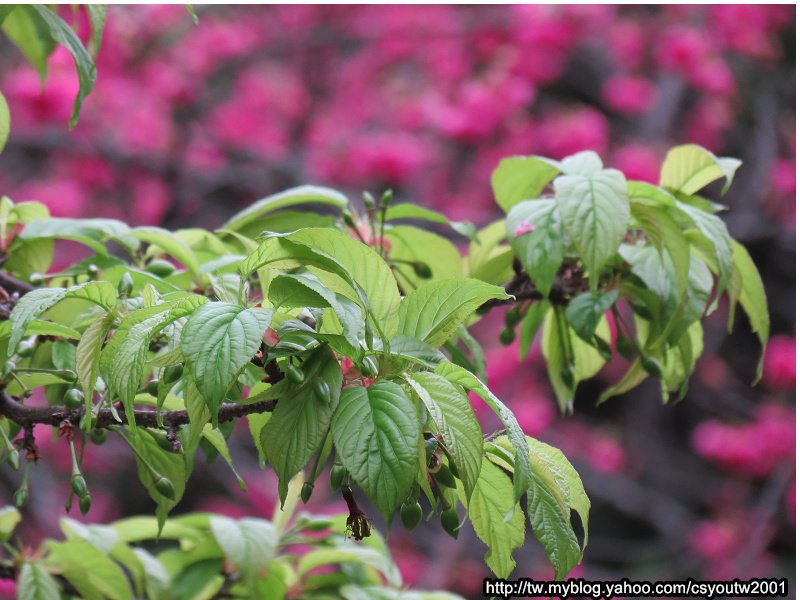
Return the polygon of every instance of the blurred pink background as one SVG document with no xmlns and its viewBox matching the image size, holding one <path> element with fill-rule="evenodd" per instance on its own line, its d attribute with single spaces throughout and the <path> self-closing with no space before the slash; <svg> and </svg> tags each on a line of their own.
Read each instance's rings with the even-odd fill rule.
<svg viewBox="0 0 800 600">
<path fill-rule="evenodd" d="M 257 198 L 306 181 L 340 187 L 355 200 L 365 188 L 376 194 L 391 186 L 397 198 L 422 203 L 481 226 L 500 216 L 492 197 L 488 178 L 502 156 L 537 153 L 555 158 L 590 148 L 629 177 L 657 181 L 660 161 L 669 146 L 690 141 L 745 161 L 728 196 L 726 220 L 733 235 L 747 245 L 765 276 L 774 328 L 761 384 L 749 387 L 759 348 L 741 317 L 731 338 L 724 335 L 726 306 L 710 317 L 705 352 L 686 399 L 677 406 L 661 407 L 657 385 L 651 383 L 595 409 L 596 394 L 624 368 L 615 362 L 580 390 L 575 416 L 560 417 L 537 349 L 519 366 L 516 347 L 499 347 L 487 326 L 480 328 L 489 353 L 490 384 L 516 411 L 525 432 L 561 447 L 577 465 L 592 500 L 591 535 L 585 562 L 573 573 L 590 579 L 719 579 L 793 575 L 795 555 L 795 7 L 766 5 L 661 6 L 495 6 L 330 6 L 198 7 L 198 26 L 182 6 L 111 7 L 98 65 L 98 81 L 73 132 L 66 127 L 77 85 L 70 57 L 61 49 L 54 54 L 44 89 L 34 69 L 8 46 L 1 47 L 0 86 L 12 109 L 11 138 L 0 160 L 0 191 L 16 201 L 40 200 L 59 216 L 110 216 L 141 224 L 212 227 Z M 433 524 L 409 534 L 395 526 L 390 540 L 407 583 L 480 597 L 483 547 L 469 531 L 453 542 Z M 276 486 L 271 472 L 259 471 L 244 426 L 231 449 L 251 489 L 242 494 L 223 464 L 199 469 L 179 510 L 214 510 L 235 515 L 270 515 Z M 122 448 L 110 444 L 89 450 L 88 480 L 93 492 L 92 521 L 152 510 L 145 493 L 138 488 L 131 459 Z M 68 487 L 68 455 L 44 439 L 45 459 L 36 467 L 25 535 L 30 544 L 55 532 Z M 552 575 L 535 541 L 520 549 L 516 577 L 548 578 Z M 316 496 L 310 506 L 323 512 L 344 510 L 337 498 Z M 7 472 L 0 474 L 1 501 L 8 504 L 17 481 Z M 87 33 L 86 15 L 63 8 L 63 16 Z"/>
</svg>

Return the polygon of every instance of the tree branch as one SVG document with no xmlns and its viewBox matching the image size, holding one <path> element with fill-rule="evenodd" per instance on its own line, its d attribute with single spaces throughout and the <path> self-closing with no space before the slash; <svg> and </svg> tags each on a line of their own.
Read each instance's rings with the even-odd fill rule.
<svg viewBox="0 0 800 600">
<path fill-rule="evenodd" d="M 23 428 L 39 424 L 58 426 L 65 421 L 78 426 L 84 413 L 84 408 L 70 409 L 60 406 L 33 407 L 24 405 L 10 397 L 4 392 L 0 391 L 0 414 L 23 427 Z M 218 419 L 222 422 L 234 420 L 250 414 L 273 412 L 278 401 L 273 399 L 249 404 L 225 403 L 220 406 Z M 98 411 L 94 427 L 100 429 L 120 424 L 127 424 L 127 417 L 123 410 L 118 411 L 119 421 L 114 417 L 114 413 L 108 408 L 103 408 Z M 161 422 L 168 428 L 178 427 L 189 423 L 189 416 L 186 410 L 161 411 Z M 134 413 L 137 426 L 156 428 L 160 426 L 156 410 L 135 409 Z"/>
<path fill-rule="evenodd" d="M 0 286 L 10 294 L 16 293 L 21 296 L 31 291 L 36 288 L 32 284 L 17 279 L 7 273 L 0 271 Z"/>
</svg>

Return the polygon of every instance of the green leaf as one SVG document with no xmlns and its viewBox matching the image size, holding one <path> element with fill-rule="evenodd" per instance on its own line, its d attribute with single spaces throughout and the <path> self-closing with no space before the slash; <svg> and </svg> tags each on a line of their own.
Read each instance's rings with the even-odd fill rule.
<svg viewBox="0 0 800 600">
<path fill-rule="evenodd" d="M 641 359 L 637 358 L 630 366 L 623 377 L 615 384 L 605 389 L 598 398 L 597 403 L 598 406 L 612 397 L 624 394 L 637 386 L 647 379 L 648 374 L 642 366 Z"/>
<path fill-rule="evenodd" d="M 18 587 L 17 591 L 19 600 L 60 600 L 61 596 L 60 589 L 57 582 L 39 562 L 25 562 L 22 566 L 18 578 Z"/>
<path fill-rule="evenodd" d="M 30 6 L 19 5 L 7 15 L 2 23 L 2 29 L 13 43 L 17 46 L 36 69 L 43 82 L 47 74 L 48 60 L 56 45 L 47 25 Z"/>
<path fill-rule="evenodd" d="M 197 258 L 191 248 L 182 240 L 173 233 L 167 230 L 156 227 L 137 227 L 130 232 L 130 235 L 135 238 L 157 247 L 173 257 L 186 267 L 192 275 L 197 275 L 201 271 Z"/>
<path fill-rule="evenodd" d="M 271 323 L 273 311 L 260 308 L 245 308 L 238 305 L 220 302 L 209 302 L 194 312 L 182 329 L 181 346 L 188 370 L 214 416 L 218 407 L 240 372 L 255 354 L 261 345 L 263 333 Z"/>
<path fill-rule="evenodd" d="M 582 340 L 574 331 L 565 324 L 566 334 L 559 332 L 556 311 L 550 311 L 545 318 L 542 333 L 542 353 L 545 358 L 551 385 L 556 394 L 561 410 L 567 412 L 572 411 L 575 391 L 579 382 L 594 376 L 604 365 L 605 361 L 601 354 L 591 345 Z M 567 364 L 566 359 L 570 348 L 574 363 L 574 387 L 567 386 L 562 377 L 562 370 Z M 610 332 L 608 323 L 606 319 L 601 319 L 595 332 L 599 337 L 607 342 L 610 338 Z"/>
<path fill-rule="evenodd" d="M 725 223 L 718 217 L 681 202 L 676 202 L 677 207 L 697 228 L 704 238 L 708 240 L 713 247 L 719 280 L 717 294 L 721 294 L 725 291 L 733 269 L 733 259 L 732 242 Z"/>
<path fill-rule="evenodd" d="M 128 430 L 127 439 L 129 443 L 135 450 L 134 454 L 136 459 L 138 476 L 140 480 L 157 506 L 156 515 L 159 531 L 163 528 L 168 514 L 183 496 L 187 477 L 186 465 L 183 453 L 168 452 L 162 449 L 154 437 L 141 428 Z M 175 492 L 174 499 L 170 499 L 164 496 L 156 489 L 151 468 L 172 482 Z"/>
<path fill-rule="evenodd" d="M 67 48 L 71 55 L 77 71 L 79 83 L 79 90 L 73 106 L 73 112 L 69 126 L 74 127 L 78 120 L 83 100 L 92 90 L 96 79 L 96 67 L 92 58 L 73 29 L 53 11 L 43 5 L 31 5 L 31 7 L 48 26 L 53 39 Z"/>
<path fill-rule="evenodd" d="M 357 565 L 363 565 L 374 568 L 384 575 L 391 585 L 398 587 L 403 583 L 398 569 L 385 554 L 373 548 L 365 546 L 354 545 L 315 549 L 304 555 L 299 561 L 297 567 L 297 576 L 301 578 L 314 569 L 320 567 L 344 563 L 353 563 Z"/>
<path fill-rule="evenodd" d="M 29 323 L 66 298 L 72 298 L 85 300 L 95 303 L 105 309 L 111 308 L 116 303 L 116 291 L 113 285 L 104 281 L 93 281 L 66 288 L 37 288 L 23 295 L 17 303 L 9 316 L 12 326 L 9 342 L 9 350 L 15 350 L 24 335 Z"/>
<path fill-rule="evenodd" d="M 440 346 L 451 337 L 462 323 L 471 317 L 476 309 L 490 299 L 506 299 L 511 297 L 502 288 L 477 280 L 466 278 L 428 281 L 406 296 L 400 306 L 400 333 L 417 338 L 435 347 Z"/>
<path fill-rule="evenodd" d="M 567 321 L 580 338 L 591 344 L 593 340 L 597 327 L 604 314 L 611 309 L 619 295 L 618 289 L 606 292 L 598 291 L 582 293 L 572 299 L 566 309 L 566 315 Z"/>
<path fill-rule="evenodd" d="M 744 246 L 735 241 L 732 242 L 734 274 L 729 291 L 731 302 L 731 318 L 729 322 L 729 328 L 732 324 L 732 318 L 736 302 L 743 308 L 749 319 L 752 330 L 758 337 L 761 344 L 762 350 L 755 377 L 754 384 L 760 380 L 762 373 L 765 347 L 769 337 L 770 323 L 766 293 L 759 273 L 752 259 Z"/>
<path fill-rule="evenodd" d="M 95 385 L 99 370 L 99 364 L 103 343 L 113 323 L 113 316 L 109 313 L 98 316 L 86 329 L 81 336 L 76 349 L 75 358 L 76 372 L 85 397 L 87 414 L 91 411 Z M 87 420 L 87 428 L 90 421 Z"/>
<path fill-rule="evenodd" d="M 323 346 L 313 352 L 303 364 L 305 379 L 303 384 L 288 391 L 278 403 L 271 417 L 261 431 L 260 440 L 266 458 L 278 475 L 281 504 L 285 502 L 289 482 L 319 450 L 329 430 L 334 412 L 339 402 L 343 378 L 341 368 L 330 349 Z M 318 397 L 316 389 L 321 381 L 327 385 L 330 395 L 327 399 Z"/>
<path fill-rule="evenodd" d="M 569 502 L 546 461 L 538 453 L 530 452 L 530 466 L 533 472 L 527 492 L 527 511 L 532 530 L 543 547 L 554 570 L 556 579 L 563 579 L 575 565 L 580 562 L 582 555 L 575 533 L 571 526 Z"/>
<path fill-rule="evenodd" d="M 726 181 L 722 193 L 724 194 L 731 185 L 735 172 L 741 164 L 740 160 L 732 158 L 720 158 L 702 147 L 692 144 L 673 147 L 668 153 L 662 166 L 659 185 L 689 195 L 693 194 L 713 181 L 724 177 Z"/>
<path fill-rule="evenodd" d="M 581 520 L 583 531 L 583 546 L 584 550 L 588 542 L 589 513 L 591 503 L 585 491 L 581 478 L 577 471 L 567 459 L 561 450 L 532 438 L 527 437 L 531 452 L 539 457 L 547 466 L 559 485 L 570 508 L 578 513 Z"/>
<path fill-rule="evenodd" d="M 505 219 L 500 219 L 490 224 L 479 231 L 477 235 L 477 241 L 472 241 L 469 245 L 469 249 L 466 261 L 466 274 L 470 277 L 498 285 L 502 285 L 514 275 L 512 264 L 514 255 L 510 246 L 501 243 L 507 239 Z"/>
<path fill-rule="evenodd" d="M 436 373 L 478 395 L 493 411 L 500 419 L 506 429 L 514 451 L 514 494 L 509 505 L 508 514 L 519 501 L 526 489 L 532 476 L 528 458 L 528 449 L 524 434 L 513 413 L 474 375 L 465 369 L 447 361 L 443 361 L 435 369 Z"/>
<path fill-rule="evenodd" d="M 468 506 L 480 474 L 483 443 L 482 431 L 467 397 L 462 388 L 457 388 L 447 379 L 432 372 L 419 372 L 411 375 L 406 379 L 425 406 L 443 439 L 444 444 L 457 469 L 458 474 L 464 486 L 465 496 L 464 506 Z"/>
<path fill-rule="evenodd" d="M 210 520 L 210 527 L 215 539 L 224 552 L 227 559 L 242 577 L 250 589 L 254 588 L 257 579 L 267 568 L 275 553 L 279 540 L 279 536 L 272 523 L 262 519 L 248 518 L 237 520 L 222 516 L 212 516 Z"/>
<path fill-rule="evenodd" d="M 108 253 L 104 243 L 110 240 L 118 241 L 131 251 L 135 251 L 139 245 L 139 241 L 130 236 L 130 228 L 124 223 L 118 220 L 97 218 L 91 219 L 49 218 L 45 220 L 35 220 L 28 223 L 18 237 L 24 240 L 46 238 L 72 240 L 84 244 L 104 258 Z"/>
<path fill-rule="evenodd" d="M 10 114 L 7 102 L 3 94 L 0 92 L 0 153 L 4 148 L 10 132 Z"/>
<path fill-rule="evenodd" d="M 257 220 L 274 211 L 292 206 L 308 204 L 320 204 L 333 206 L 343 211 L 348 206 L 348 198 L 341 193 L 330 188 L 310 185 L 303 185 L 264 198 L 252 204 L 229 219 L 221 228 L 233 231 L 238 231 Z"/>
<path fill-rule="evenodd" d="M 234 475 L 241 490 L 246 491 L 247 487 L 244 481 L 235 468 L 231 454 L 225 437 L 219 428 L 214 428 L 210 423 L 206 423 L 203 429 L 203 437 L 216 451 L 223 459 L 230 468 Z"/>
<path fill-rule="evenodd" d="M 58 567 L 63 577 L 79 591 L 81 597 L 90 600 L 101 600 L 105 599 L 114 600 L 129 600 L 133 598 L 131 587 L 123 571 L 114 561 L 86 540 L 82 539 L 74 539 L 61 543 L 50 543 L 50 552 L 46 562 Z"/>
<path fill-rule="evenodd" d="M 507 474 L 490 462 L 487 458 L 483 458 L 480 470 L 480 475 L 468 506 L 468 514 L 477 535 L 489 548 L 485 556 L 486 563 L 497 577 L 504 578 L 508 577 L 516 565 L 511 553 L 523 544 L 525 535 L 524 516 L 519 505 L 514 505 L 514 511 L 510 519 L 506 518 L 508 499 L 513 493 L 513 485 Z"/>
<path fill-rule="evenodd" d="M 442 214 L 431 209 L 412 203 L 399 203 L 388 207 L 385 217 L 386 222 L 399 219 L 415 219 L 428 221 L 442 224 L 450 226 L 453 230 L 462 235 L 471 239 L 476 239 L 476 233 L 474 227 L 471 223 L 465 221 L 457 222 L 452 222 Z"/>
<path fill-rule="evenodd" d="M 416 274 L 412 265 L 406 263 L 420 262 L 431 268 L 431 275 L 430 280 L 434 280 L 455 277 L 461 277 L 463 273 L 462 259 L 458 250 L 454 244 L 440 235 L 413 226 L 395 226 L 386 232 L 385 237 L 391 244 L 389 255 L 390 262 L 394 262 L 394 268 L 401 274 L 399 278 L 401 285 L 408 291 L 427 281 Z M 411 284 L 409 289 L 409 280 Z"/>
<path fill-rule="evenodd" d="M 95 55 L 99 52 L 101 44 L 107 16 L 107 6 L 100 4 L 86 4 L 86 10 L 91 24 L 92 34 L 90 44 L 90 48 Z"/>
<path fill-rule="evenodd" d="M 632 216 L 654 245 L 661 252 L 666 251 L 670 258 L 674 268 L 676 297 L 682 297 L 688 282 L 689 258 L 689 246 L 678 224 L 672 217 L 668 209 L 661 207 L 653 207 L 644 205 L 637 202 L 632 202 L 631 207 Z"/>
<path fill-rule="evenodd" d="M 508 239 L 512 248 L 538 289 L 544 297 L 548 296 L 554 278 L 563 261 L 564 255 L 564 246 L 561 217 L 554 199 L 541 199 L 539 200 L 523 201 L 512 208 L 508 215 L 507 222 Z"/>
<path fill-rule="evenodd" d="M 609 169 L 599 169 L 586 173 L 560 176 L 554 180 L 555 195 L 564 228 L 571 237 L 580 257 L 588 271 L 591 289 L 596 289 L 601 271 L 609 259 L 615 255 L 625 236 L 630 216 L 630 209 L 625 178 L 620 171 Z"/>
<path fill-rule="evenodd" d="M 367 388 L 355 387 L 344 390 L 333 418 L 332 427 L 333 437 L 338 456 L 357 484 L 363 489 L 388 523 L 394 511 L 404 498 L 416 475 L 420 427 L 414 403 L 397 384 L 382 379 Z"/>
<path fill-rule="evenodd" d="M 558 163 L 547 158 L 531 156 L 527 157 L 518 156 L 503 159 L 492 174 L 491 182 L 496 202 L 506 213 L 516 204 L 524 200 L 530 200 L 538 197 L 542 191 L 560 171 Z"/>
<path fill-rule="evenodd" d="M 536 335 L 544 319 L 552 307 L 548 299 L 543 299 L 529 307 L 524 316 L 519 328 L 519 339 L 520 363 L 526 358 L 534 341 Z"/>
<path fill-rule="evenodd" d="M 14 530 L 21 520 L 21 516 L 18 510 L 11 506 L 7 506 L 0 508 L 0 541 L 5 542 L 9 540 Z"/>
<path fill-rule="evenodd" d="M 363 312 L 360 306 L 348 298 L 325 287 L 316 276 L 309 274 L 292 274 L 275 275 L 269 287 L 268 297 L 275 308 L 330 307 L 338 319 L 345 337 L 352 346 L 358 348 L 361 340 L 365 339 L 365 321 Z"/>
<path fill-rule="evenodd" d="M 134 398 L 143 381 L 146 359 L 149 351 L 150 341 L 167 325 L 178 319 L 189 315 L 208 300 L 203 296 L 191 295 L 170 303 L 165 303 L 129 313 L 120 323 L 111 339 L 101 353 L 99 366 L 104 379 L 112 391 L 117 394 L 126 411 L 130 428 L 135 426 L 133 411 Z"/>
</svg>

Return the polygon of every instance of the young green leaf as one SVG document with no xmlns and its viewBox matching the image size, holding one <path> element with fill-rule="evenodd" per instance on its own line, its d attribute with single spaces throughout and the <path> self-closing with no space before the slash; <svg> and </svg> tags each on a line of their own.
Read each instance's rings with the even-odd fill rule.
<svg viewBox="0 0 800 600">
<path fill-rule="evenodd" d="M 209 302 L 194 312 L 182 329 L 181 346 L 189 372 L 212 412 L 212 417 L 241 370 L 256 353 L 261 344 L 263 333 L 271 323 L 273 311 L 261 308 L 245 308 L 238 305 L 221 302 Z"/>
<path fill-rule="evenodd" d="M 340 366 L 330 349 L 324 346 L 311 353 L 302 366 L 307 378 L 301 386 L 290 389 L 285 397 L 277 403 L 276 408 L 260 433 L 260 442 L 267 461 L 271 464 L 279 478 L 279 494 L 282 505 L 285 501 L 289 482 L 306 464 L 320 448 L 330 427 L 334 412 L 339 403 L 342 384 L 342 374 Z M 316 384 L 321 382 L 327 385 L 329 396 L 321 398 L 316 392 Z"/>
<path fill-rule="evenodd" d="M 484 559 L 496 577 L 507 578 L 516 565 L 511 553 L 523 544 L 525 533 L 524 518 L 520 505 L 515 505 L 513 513 L 509 520 L 506 516 L 508 499 L 513 493 L 513 484 L 506 474 L 486 458 L 483 458 L 480 470 L 480 475 L 468 506 L 468 514 L 477 536 L 489 547 Z"/>
<path fill-rule="evenodd" d="M 40 562 L 25 562 L 22 566 L 18 578 L 18 587 L 17 591 L 19 600 L 61 600 L 61 593 L 58 584 L 53 577 Z"/>
<path fill-rule="evenodd" d="M 4 95 L 0 92 L 0 153 L 3 150 L 7 141 L 10 130 L 10 115 L 8 105 Z"/>
<path fill-rule="evenodd" d="M 510 297 L 502 288 L 476 280 L 464 278 L 460 279 L 448 279 L 426 282 L 406 296 L 400 306 L 400 333 L 417 338 L 435 347 L 440 346 L 452 336 L 463 322 L 470 318 L 476 309 L 490 299 L 506 299 Z"/>
<path fill-rule="evenodd" d="M 332 431 L 337 454 L 344 466 L 389 523 L 395 509 L 400 505 L 414 480 L 417 469 L 418 442 L 420 427 L 416 407 L 400 386 L 393 382 L 381 380 L 366 388 L 355 387 L 344 389 L 332 422 Z"/>
<path fill-rule="evenodd" d="M 722 193 L 724 194 L 731 184 L 735 173 L 741 164 L 740 160 L 732 158 L 720 158 L 702 147 L 692 144 L 676 146 L 669 151 L 661 168 L 660 185 L 666 188 L 690 195 L 716 180 L 724 177 L 726 181 Z"/>
<path fill-rule="evenodd" d="M 444 445 L 452 459 L 464 487 L 465 495 L 465 506 L 468 506 L 480 473 L 483 441 L 482 431 L 467 397 L 462 388 L 458 388 L 442 376 L 429 372 L 416 372 L 406 379 L 424 404 L 444 441 Z"/>
<path fill-rule="evenodd" d="M 560 171 L 558 163 L 548 158 L 532 156 L 526 157 L 518 156 L 503 159 L 492 174 L 491 182 L 496 202 L 506 213 L 516 204 L 524 200 L 530 200 L 538 197 L 544 189 Z"/>
<path fill-rule="evenodd" d="M 554 278 L 564 259 L 564 244 L 561 219 L 555 200 L 551 199 L 538 199 L 540 200 L 523 201 L 512 208 L 507 217 L 507 233 L 510 244 L 528 274 L 544 298 L 548 295 Z"/>
<path fill-rule="evenodd" d="M 588 272 L 591 288 L 596 290 L 601 270 L 609 259 L 614 256 L 625 236 L 630 216 L 630 209 L 625 178 L 620 171 L 610 169 L 598 169 L 579 174 L 560 176 L 554 180 L 555 195 L 564 228 L 571 238 Z"/>
<path fill-rule="evenodd" d="M 214 538 L 222 549 L 227 559 L 238 572 L 250 589 L 254 590 L 257 578 L 265 572 L 268 565 L 275 554 L 279 541 L 279 535 L 272 523 L 263 519 L 245 518 L 237 520 L 222 516 L 212 516 L 210 520 L 210 527 Z"/>
<path fill-rule="evenodd" d="M 684 217 L 688 216 L 689 222 L 694 224 L 702 235 L 713 247 L 719 281 L 717 288 L 717 295 L 721 294 L 725 291 L 733 269 L 732 240 L 725 224 L 720 218 L 715 215 L 707 213 L 690 205 L 678 201 L 676 205 Z"/>
<path fill-rule="evenodd" d="M 536 335 L 544 319 L 552 307 L 548 299 L 543 299 L 529 307 L 524 316 L 519 327 L 519 340 L 520 361 L 524 360 L 528 354 L 533 343 Z"/>
<path fill-rule="evenodd" d="M 619 294 L 617 290 L 606 292 L 597 291 L 591 292 L 585 292 L 572 299 L 566 309 L 566 317 L 569 324 L 581 339 L 591 344 L 593 340 L 598 324 L 605 314 L 614 304 Z"/>
</svg>

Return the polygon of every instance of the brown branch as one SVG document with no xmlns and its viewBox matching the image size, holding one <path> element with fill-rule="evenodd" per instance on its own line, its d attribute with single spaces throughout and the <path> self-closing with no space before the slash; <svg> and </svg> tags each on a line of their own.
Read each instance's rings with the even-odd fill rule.
<svg viewBox="0 0 800 600">
<path fill-rule="evenodd" d="M 20 425 L 24 428 L 39 424 L 58 426 L 65 421 L 78 426 L 84 413 L 84 408 L 71 409 L 61 406 L 36 407 L 23 405 L 9 396 L 4 392 L 0 392 L 0 414 Z M 219 407 L 219 421 L 224 422 L 234 420 L 250 414 L 273 412 L 278 401 L 273 399 L 249 404 L 225 403 Z M 110 408 L 102 408 L 98 412 L 95 422 L 95 428 L 100 429 L 127 423 L 127 417 L 122 409 L 118 409 L 119 422 Z M 166 428 L 175 428 L 189 423 L 189 416 L 186 410 L 161 411 L 161 421 Z M 134 413 L 137 426 L 156 428 L 160 426 L 156 410 L 135 409 Z"/>
<path fill-rule="evenodd" d="M 37 288 L 31 284 L 15 278 L 7 273 L 0 271 L 0 287 L 1 287 L 11 294 L 16 293 L 21 296 Z"/>
</svg>

